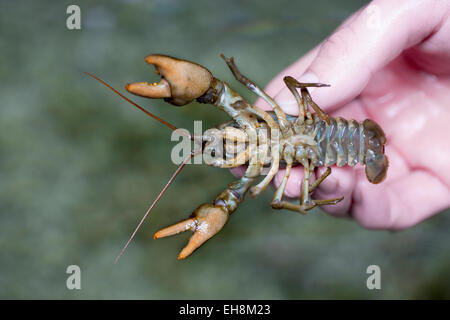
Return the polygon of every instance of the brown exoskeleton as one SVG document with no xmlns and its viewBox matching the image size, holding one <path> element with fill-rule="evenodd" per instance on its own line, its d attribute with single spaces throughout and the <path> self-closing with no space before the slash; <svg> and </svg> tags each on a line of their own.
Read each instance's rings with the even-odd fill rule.
<svg viewBox="0 0 450 320">
<path fill-rule="evenodd" d="M 385 136 L 382 129 L 374 121 L 367 119 L 362 122 L 330 117 L 313 101 L 308 91 L 308 87 L 325 87 L 329 85 L 318 83 L 301 83 L 289 76 L 284 78 L 285 83 L 294 96 L 298 104 L 299 117 L 287 116 L 276 102 L 253 82 L 241 74 L 233 60 L 222 56 L 236 79 L 267 102 L 274 111 L 267 112 L 248 102 L 236 92 L 226 83 L 214 77 L 208 69 L 195 63 L 163 55 L 148 55 L 145 62 L 155 66 L 157 73 L 161 75 L 161 81 L 157 83 L 140 82 L 126 85 L 126 89 L 133 94 L 154 99 L 163 99 L 167 102 L 177 106 L 183 106 L 195 100 L 201 103 L 208 103 L 227 113 L 233 120 L 216 127 L 223 133 L 225 148 L 236 141 L 243 143 L 246 147 L 209 164 L 223 168 L 232 168 L 246 163 L 247 167 L 244 175 L 221 192 L 212 203 L 205 203 L 196 208 L 191 217 L 159 231 L 154 235 L 155 239 L 173 235 L 188 230 L 194 232 L 187 245 L 180 253 L 177 259 L 184 259 L 205 242 L 219 232 L 248 192 L 255 197 L 265 190 L 280 168 L 280 164 L 286 167 L 284 176 L 271 201 L 271 206 L 276 209 L 286 209 L 305 214 L 309 210 L 317 206 L 336 204 L 344 198 L 320 200 L 311 200 L 311 194 L 330 173 L 332 165 L 343 166 L 365 165 L 366 176 L 371 183 L 380 183 L 387 174 L 388 161 L 384 153 Z M 299 204 L 283 201 L 283 195 L 292 167 L 300 164 L 305 168 Z M 314 168 L 326 165 L 327 171 L 313 183 L 309 181 Z M 178 169 L 150 208 L 145 217 L 190 157 L 188 157 Z M 257 184 L 253 185 L 265 167 L 269 168 L 266 176 Z M 202 138 L 205 142 L 214 138 L 205 133 Z M 270 157 L 263 156 L 261 147 L 269 153 Z M 173 126 L 159 119 L 174 130 Z M 208 145 L 203 143 L 203 152 Z M 309 106 L 315 113 L 310 113 Z"/>
</svg>

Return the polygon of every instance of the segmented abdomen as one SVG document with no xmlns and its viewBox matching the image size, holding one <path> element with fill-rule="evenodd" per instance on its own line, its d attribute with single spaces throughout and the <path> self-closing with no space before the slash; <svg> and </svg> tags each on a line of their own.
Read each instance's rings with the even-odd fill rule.
<svg viewBox="0 0 450 320">
<path fill-rule="evenodd" d="M 312 113 L 312 124 L 304 123 L 295 129 L 297 133 L 292 136 L 288 137 L 284 143 L 296 145 L 294 165 L 301 163 L 301 158 L 306 158 L 310 160 L 313 167 L 330 166 L 335 165 L 340 167 L 345 165 L 354 166 L 357 164 L 365 165 L 366 174 L 370 182 L 374 183 L 378 183 L 385 177 L 388 165 L 387 157 L 384 154 L 384 146 L 386 142 L 385 134 L 378 124 L 369 119 L 359 122 L 355 120 L 347 120 L 340 117 L 335 118 L 329 117 L 329 123 L 321 119 L 319 115 Z M 292 123 L 293 127 L 299 126 L 296 123 L 297 117 L 288 115 L 287 119 Z M 240 127 L 234 122 L 224 124 L 226 126 Z M 280 154 L 283 161 L 284 159 L 283 149 L 281 149 Z M 271 112 L 268 113 L 276 120 L 276 116 Z M 270 156 L 268 160 L 264 165 L 270 165 Z M 267 126 L 261 126 L 262 128 L 267 129 Z M 281 164 L 285 165 L 284 160 Z"/>
<path fill-rule="evenodd" d="M 348 120 L 341 118 L 329 118 L 330 123 L 321 120 L 317 114 L 313 114 L 314 123 L 310 125 L 305 125 L 305 134 L 312 136 L 317 143 L 317 147 L 309 146 L 306 147 L 308 155 L 314 166 L 329 166 L 333 165 L 342 166 L 348 165 L 353 166 L 357 164 L 364 164 L 365 152 L 365 142 L 364 125 L 354 120 Z"/>
</svg>

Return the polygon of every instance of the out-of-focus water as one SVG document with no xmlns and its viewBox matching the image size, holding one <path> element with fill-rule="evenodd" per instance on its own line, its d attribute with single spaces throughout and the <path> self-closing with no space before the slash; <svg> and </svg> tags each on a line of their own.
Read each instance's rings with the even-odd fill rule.
<svg viewBox="0 0 450 320">
<path fill-rule="evenodd" d="M 351 298 L 450 298 L 450 218 L 448 211 L 404 232 L 366 231 L 351 221 L 333 218 L 317 210 L 306 216 L 272 210 L 269 205 L 272 193 L 268 190 L 256 200 L 248 198 L 221 232 L 187 260 L 177 261 L 176 256 L 188 239 L 188 234 L 156 241 L 151 237 L 157 229 L 187 217 L 198 204 L 211 201 L 233 178 L 228 171 L 202 166 L 188 166 L 156 207 L 118 264 L 114 265 L 113 260 L 154 198 L 176 168 L 170 161 L 170 131 L 132 107 L 83 73 L 87 71 L 100 76 L 122 91 L 127 82 L 159 79 L 142 59 L 149 53 L 162 53 L 195 61 L 207 66 L 218 78 L 228 81 L 253 102 L 255 98 L 234 80 L 218 54 L 234 55 L 249 77 L 264 85 L 276 74 L 316 45 L 365 1 L 170 1 L 76 1 L 82 11 L 82 31 L 68 31 L 65 26 L 67 1 L 0 1 L 0 298 L 52 298 L 61 299 L 98 298 L 221 299 Z M 213 126 L 228 118 L 209 106 L 196 104 L 183 108 L 173 108 L 161 102 L 135 99 L 178 127 L 192 129 L 194 120 L 203 119 L 203 126 Z M 382 272 L 382 290 L 369 291 L 366 287 L 366 267 L 372 264 L 380 265 Z M 66 267 L 73 264 L 79 265 L 82 273 L 82 289 L 70 291 L 66 288 Z"/>
</svg>

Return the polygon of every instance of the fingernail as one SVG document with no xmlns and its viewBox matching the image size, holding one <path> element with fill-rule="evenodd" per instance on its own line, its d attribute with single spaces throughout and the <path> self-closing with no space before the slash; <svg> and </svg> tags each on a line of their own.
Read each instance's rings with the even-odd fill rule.
<svg viewBox="0 0 450 320">
<path fill-rule="evenodd" d="M 296 101 L 294 96 L 292 94 L 287 88 L 284 88 L 273 98 L 282 109 L 285 113 L 293 115 L 298 115 L 298 105 Z"/>
<path fill-rule="evenodd" d="M 312 72 L 308 71 L 309 72 L 304 73 L 297 81 L 304 83 L 318 83 L 319 81 L 318 77 Z M 317 88 L 315 87 L 309 87 L 308 90 L 311 95 Z"/>
<path fill-rule="evenodd" d="M 318 83 L 319 81 L 318 77 L 312 72 L 308 71 L 298 78 L 297 81 L 301 82 L 310 83 Z M 314 89 L 315 88 L 311 88 L 310 90 Z"/>
</svg>

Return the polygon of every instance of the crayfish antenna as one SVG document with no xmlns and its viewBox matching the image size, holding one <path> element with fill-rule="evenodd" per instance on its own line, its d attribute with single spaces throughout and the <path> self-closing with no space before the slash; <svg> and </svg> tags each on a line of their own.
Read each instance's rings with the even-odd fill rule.
<svg viewBox="0 0 450 320">
<path fill-rule="evenodd" d="M 173 130 L 177 130 L 177 127 L 176 127 L 168 122 L 156 116 L 147 110 L 128 98 L 123 95 L 107 83 L 101 79 L 87 72 L 84 72 L 84 73 L 98 81 L 107 87 L 118 95 L 122 98 L 142 111 L 149 116 L 163 124 Z"/>
<path fill-rule="evenodd" d="M 163 195 L 174 180 L 194 154 L 192 152 L 181 164 L 174 173 L 151 205 L 137 226 L 125 245 L 120 252 L 116 258 L 114 262 L 114 264 L 116 264 L 125 251 L 144 221 L 153 208 Z"/>
</svg>

